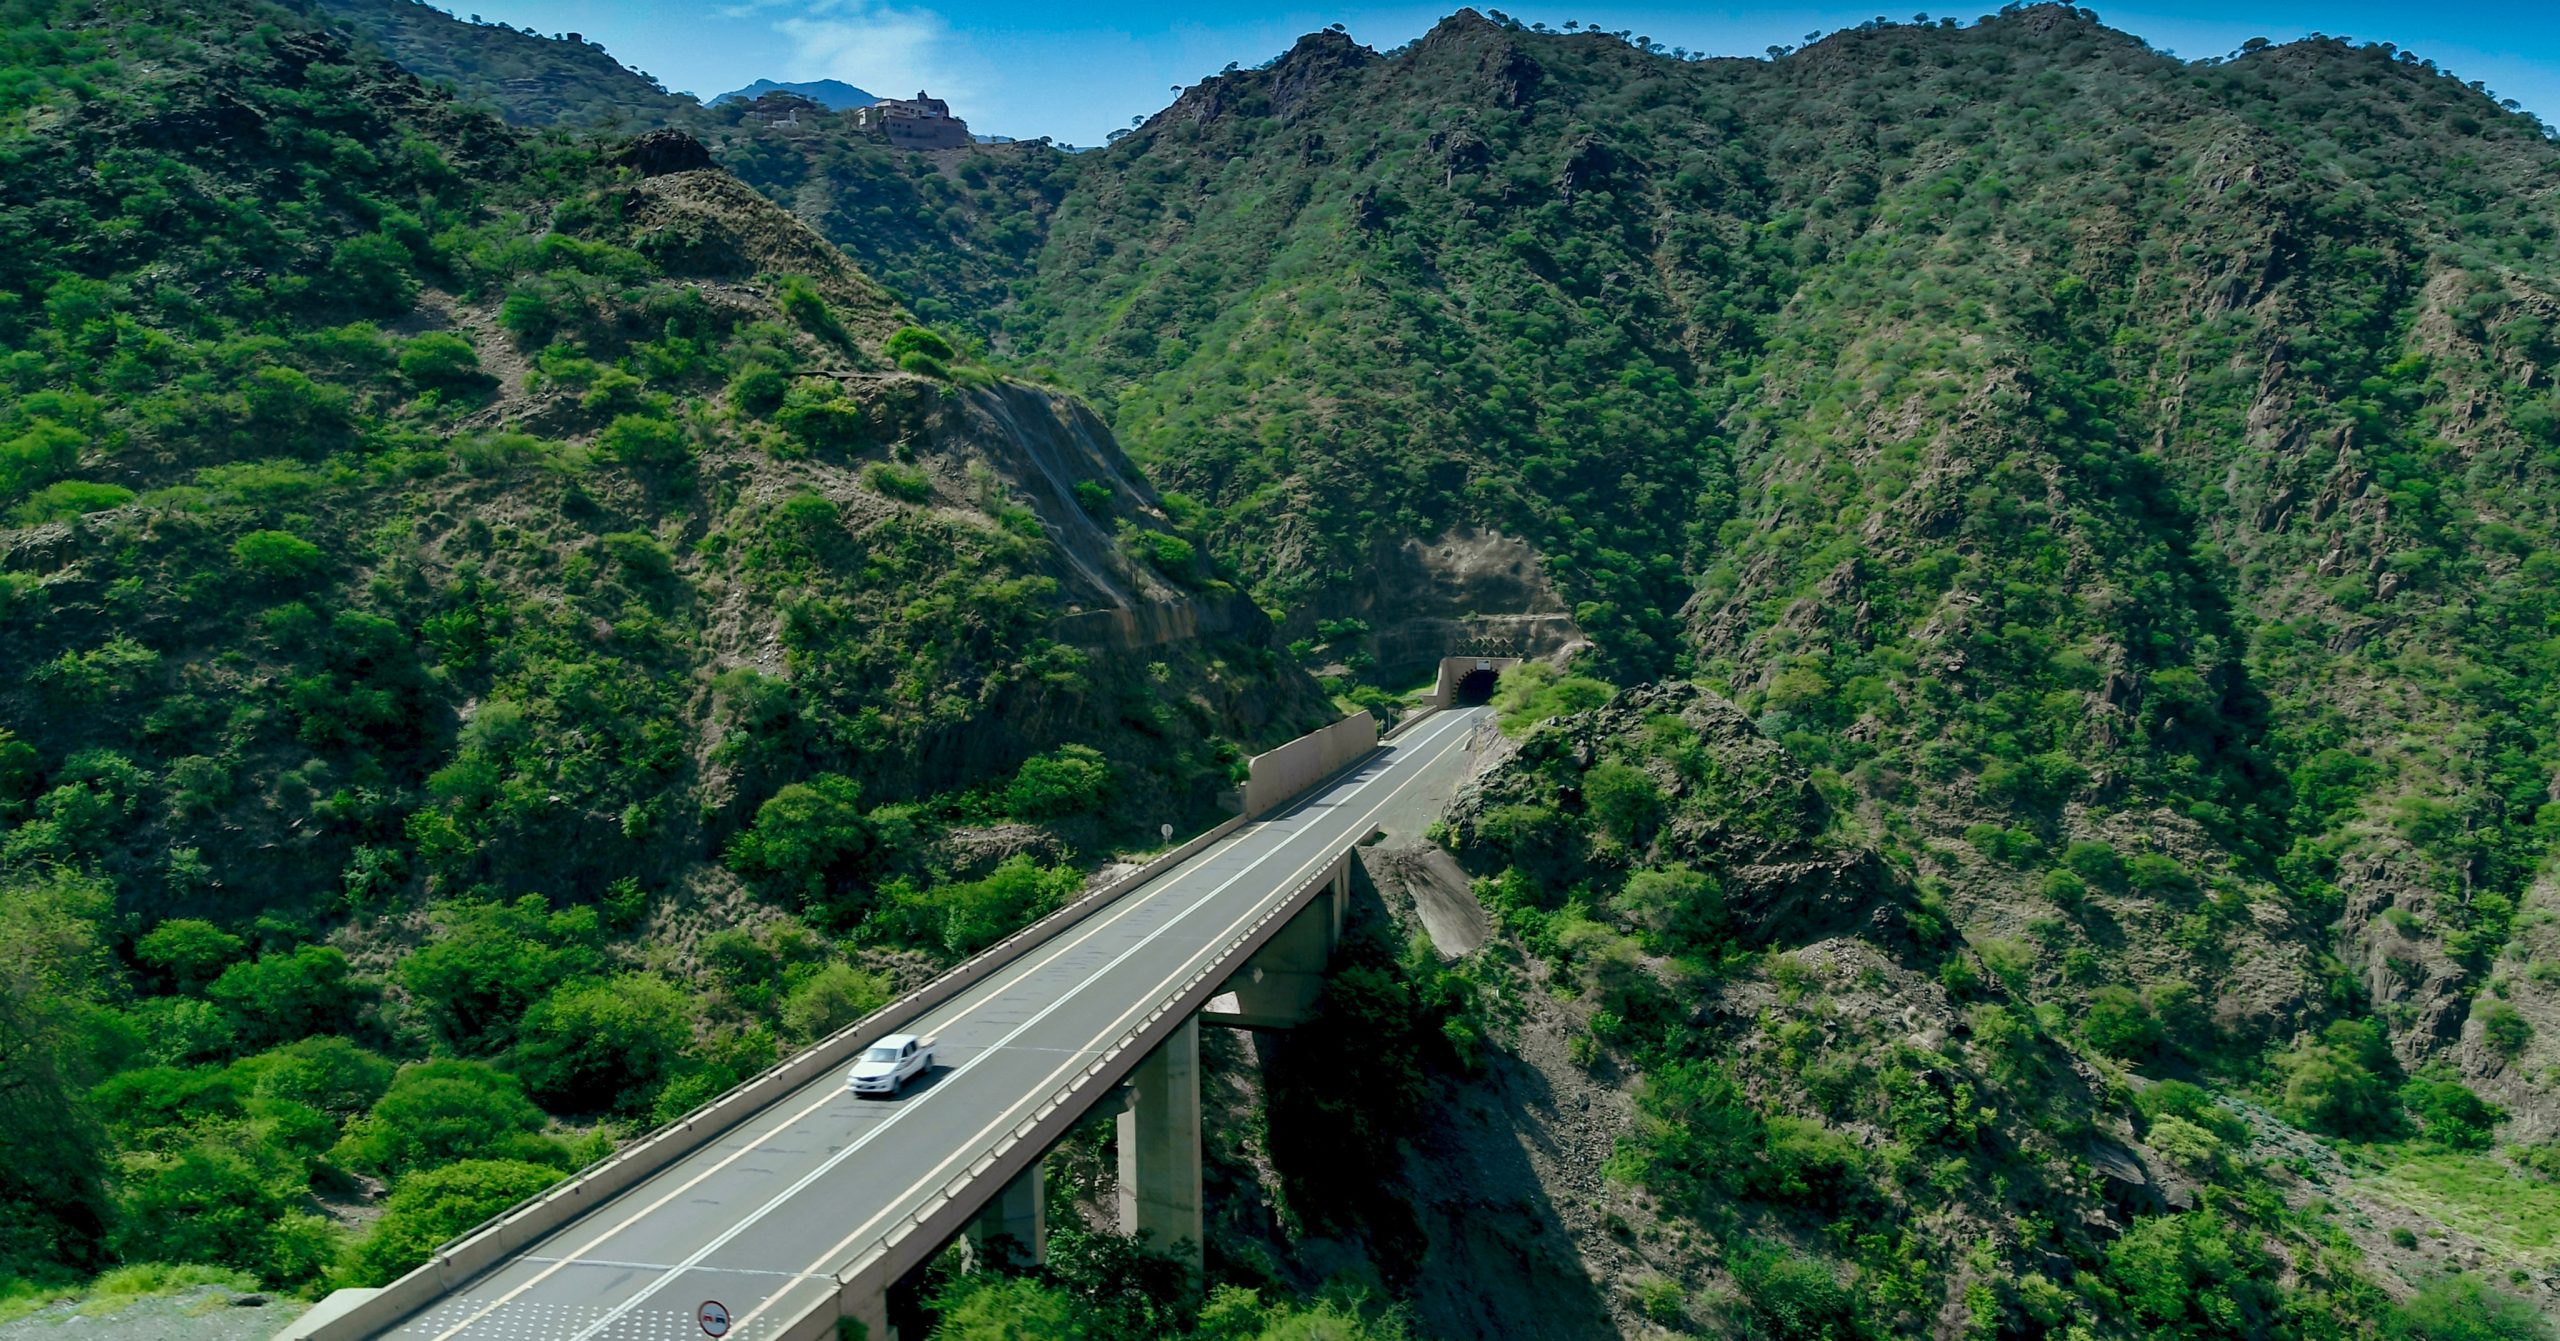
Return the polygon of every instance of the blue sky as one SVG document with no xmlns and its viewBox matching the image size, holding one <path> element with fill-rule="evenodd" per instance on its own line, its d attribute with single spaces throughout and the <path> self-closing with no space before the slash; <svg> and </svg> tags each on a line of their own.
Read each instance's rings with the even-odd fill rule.
<svg viewBox="0 0 2560 1341">
<path fill-rule="evenodd" d="M 544 32 L 578 31 L 671 87 L 708 97 L 763 77 L 787 80 L 838 78 L 883 95 L 929 89 L 980 131 L 1091 144 L 1170 101 L 1173 90 L 1235 61 L 1250 66 L 1286 49 L 1300 35 L 1340 21 L 1358 41 L 1383 50 L 1419 35 L 1458 4 L 1369 3 L 1320 8 L 1172 0 L 1123 0 L 1110 6 L 1059 4 L 1051 0 L 983 0 L 941 5 L 892 0 L 449 0 L 455 11 Z M 2560 22 L 2550 4 L 2492 3 L 2191 3 L 2153 0 L 2137 7 L 2097 7 L 2103 20 L 2187 58 L 2225 53 L 2253 35 L 2282 41 L 2314 31 L 2395 42 L 2560 123 Z M 1508 14 L 1560 26 L 1568 18 L 1718 55 L 1749 55 L 1884 14 L 1907 20 L 1912 10 L 1823 4 L 1759 7 L 1648 3 L 1502 4 Z M 1927 10 L 1966 19 L 1996 4 Z"/>
</svg>

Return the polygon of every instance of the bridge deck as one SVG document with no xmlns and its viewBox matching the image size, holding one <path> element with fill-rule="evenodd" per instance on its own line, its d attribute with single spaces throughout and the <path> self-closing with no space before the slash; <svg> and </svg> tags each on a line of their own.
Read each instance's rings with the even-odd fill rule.
<svg viewBox="0 0 2560 1341">
<path fill-rule="evenodd" d="M 735 1321 L 731 1338 L 767 1338 L 836 1291 L 832 1275 L 991 1147 L 1041 1100 L 1218 955 L 1242 930 L 1428 784 L 1445 785 L 1482 710 L 1431 718 L 1353 772 L 1096 911 L 925 1017 L 914 1030 L 938 1039 L 937 1069 L 896 1101 L 855 1099 L 833 1073 L 786 1096 L 696 1152 L 585 1215 L 388 1334 L 434 1341 L 677 1341 L 702 1335 L 695 1307 L 717 1299 Z"/>
</svg>

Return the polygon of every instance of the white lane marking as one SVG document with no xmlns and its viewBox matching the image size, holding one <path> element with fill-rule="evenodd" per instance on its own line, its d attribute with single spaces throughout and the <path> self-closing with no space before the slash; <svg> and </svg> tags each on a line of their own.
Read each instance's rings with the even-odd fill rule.
<svg viewBox="0 0 2560 1341">
<path fill-rule="evenodd" d="M 1077 1064 L 1070 1062 L 1052 1071 L 1041 1083 L 1030 1090 L 1026 1098 L 1007 1107 L 1002 1114 L 961 1143 L 955 1151 L 918 1180 L 888 1199 L 888 1205 L 892 1208 L 932 1182 L 957 1160 L 976 1157 L 979 1142 L 1007 1123 L 1007 1118 L 1024 1104 L 1034 1102 L 1052 1092 L 1055 1082 Z M 843 1254 L 862 1239 L 891 1214 L 890 1209 L 882 1209 L 794 1276 L 809 1278 L 827 1274 L 827 1262 L 844 1260 Z M 1162 980 L 1149 995 L 1117 1017 L 1102 1038 L 1106 1040 L 1116 1038 L 1127 1021 L 1163 999 L 1163 991 L 1187 975 L 1188 961 L 1172 975 Z M 1419 780 L 1421 773 L 1448 751 L 1444 749 L 1416 769 L 1418 774 L 1397 785 L 1389 794 L 1350 827 L 1356 835 L 1405 790 Z M 1250 907 L 1210 944 L 1222 947 L 1261 910 Z M 741 1329 L 769 1310 L 784 1295 L 777 1291 L 738 1320 Z M 1305 862 L 1280 889 L 1293 888 L 1296 877 L 1330 859 L 1321 857 Z M 1205 900 L 1183 915 L 1205 904 Z"/>
<path fill-rule="evenodd" d="M 841 1090 L 830 1083 L 832 1078 L 823 1076 L 809 1083 L 827 1090 L 822 1097 L 749 1140 L 745 1145 L 609 1228 L 481 1308 L 436 1334 L 430 1341 L 448 1341 L 511 1302 L 645 1218 L 653 1214 L 740 1159 L 763 1148 L 764 1143 L 841 1098 Z M 1017 982 L 1041 971 L 1119 921 L 1154 903 L 1153 898 L 1123 899 L 1077 923 L 1074 937 L 1063 936 L 1041 948 L 1030 967 L 1011 976 Z M 1255 824 L 1254 833 L 1265 832 L 1274 820 Z M 1204 870 L 1215 862 L 1214 857 L 1199 868 Z"/>
<path fill-rule="evenodd" d="M 620 1304 L 599 1321 L 574 1336 L 570 1341 L 589 1341 L 625 1314 L 651 1298 L 684 1271 L 698 1266 L 703 1260 L 761 1221 L 766 1216 L 864 1148 L 894 1122 L 919 1108 L 961 1075 L 991 1057 L 1011 1041 L 1069 1003 L 1083 991 L 1106 978 L 1110 972 L 1180 924 L 1186 918 L 1205 907 L 1266 862 L 1288 850 L 1285 843 L 1260 856 L 1072 986 L 1030 1018 L 969 1061 L 953 1069 L 949 1077 L 861 1135 L 856 1140 L 752 1212 L 742 1217 L 675 1267 Z M 1308 860 L 1274 889 L 1285 891 L 1293 888 L 1295 880 L 1308 870 L 1340 854 L 1334 853 Z M 1416 779 L 1411 777 L 1399 784 L 1362 819 L 1372 818 Z M 766 1301 L 737 1321 L 740 1331 L 769 1307 L 776 1296 L 768 1295 Z M 890 1199 L 894 1203 L 912 1193 L 920 1184 L 914 1184 Z M 1447 729 L 1436 729 L 1429 739 L 1436 740 L 1449 736 Z M 1357 837 L 1360 822 L 1355 822 L 1346 837 Z M 1063 1074 L 1072 1062 L 1051 1073 L 1051 1079 Z M 876 1215 L 863 1226 L 865 1230 L 881 1218 Z M 1354 794 L 1376 781 L 1359 783 Z M 1034 1094 L 1047 1094 L 1046 1082 Z M 1134 1009 L 1143 1009 L 1155 999 L 1152 995 L 1147 1002 Z M 813 1268 L 798 1275 L 817 1274 Z M 1114 1030 L 1105 1038 L 1117 1035 L 1116 1020 Z M 1126 1012 L 1118 1019 L 1125 1020 L 1130 1012 Z M 1248 918 L 1258 910 L 1247 910 Z M 948 1167 L 949 1158 L 939 1167 Z"/>
</svg>

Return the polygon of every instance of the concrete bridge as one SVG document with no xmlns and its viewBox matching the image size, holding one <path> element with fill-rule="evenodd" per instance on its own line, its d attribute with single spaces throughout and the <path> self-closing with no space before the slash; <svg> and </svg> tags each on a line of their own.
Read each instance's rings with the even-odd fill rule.
<svg viewBox="0 0 2560 1341">
<path fill-rule="evenodd" d="M 1485 710 L 1471 707 L 1407 722 L 1383 750 L 1359 717 L 1268 756 L 1313 784 L 1298 801 L 1226 822 L 1111 888 L 1095 892 L 691 1116 L 441 1249 L 434 1260 L 385 1289 L 332 1294 L 284 1336 L 325 1341 L 384 1336 L 436 1341 L 612 1341 L 704 1335 L 710 1309 L 731 1339 L 834 1339 L 849 1319 L 874 1341 L 890 1338 L 889 1288 L 958 1239 L 986 1252 L 1001 1238 L 1036 1259 L 1044 1243 L 1040 1157 L 1087 1116 L 1117 1115 L 1121 1228 L 1198 1262 L 1202 1237 L 1199 1024 L 1286 1029 L 1313 1003 L 1344 921 L 1352 853 L 1402 803 L 1452 781 Z M 937 1069 L 894 1102 L 855 1099 L 841 1079 L 852 1055 L 892 1031 L 937 1038 Z"/>
</svg>

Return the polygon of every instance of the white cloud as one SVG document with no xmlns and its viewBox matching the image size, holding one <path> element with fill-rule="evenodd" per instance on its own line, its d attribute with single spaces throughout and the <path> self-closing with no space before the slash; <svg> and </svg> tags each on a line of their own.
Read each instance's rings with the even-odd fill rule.
<svg viewBox="0 0 2560 1341">
<path fill-rule="evenodd" d="M 820 0 L 792 16 L 774 20 L 771 27 L 791 44 L 790 68 L 781 76 L 787 80 L 838 79 L 882 96 L 908 96 L 920 87 L 957 104 L 969 100 L 978 90 L 973 61 L 956 49 L 949 25 L 936 13 L 899 9 L 865 0 Z M 770 15 L 777 0 L 750 0 L 731 11 L 742 17 Z"/>
</svg>

